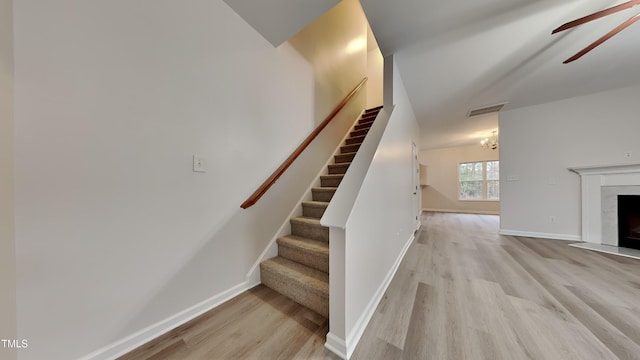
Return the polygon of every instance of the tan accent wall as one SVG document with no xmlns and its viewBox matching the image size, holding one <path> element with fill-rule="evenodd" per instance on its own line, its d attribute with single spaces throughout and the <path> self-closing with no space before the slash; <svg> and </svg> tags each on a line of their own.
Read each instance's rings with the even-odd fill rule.
<svg viewBox="0 0 640 360">
<path fill-rule="evenodd" d="M 383 104 L 383 94 L 384 60 L 378 48 L 376 48 L 367 52 L 367 64 L 368 70 L 367 74 L 369 79 L 367 86 L 367 108 L 375 107 Z"/>
<path fill-rule="evenodd" d="M 419 162 L 426 166 L 428 186 L 422 186 L 422 206 L 424 210 L 450 211 L 455 212 L 492 213 L 496 214 L 500 212 L 500 203 L 496 201 L 458 201 L 458 167 L 460 163 L 478 161 L 499 160 L 499 151 L 482 148 L 479 144 L 467 146 L 446 148 L 420 151 Z"/>
<path fill-rule="evenodd" d="M 367 108 L 375 107 L 383 104 L 384 82 L 384 59 L 381 53 L 376 39 L 370 26 L 367 23 L 367 45 L 368 49 L 367 56 L 367 75 L 369 79 L 367 86 Z"/>
<path fill-rule="evenodd" d="M 315 77 L 314 101 L 316 122 L 320 122 L 331 108 L 341 101 L 342 97 L 347 93 L 367 75 L 367 21 L 361 6 L 357 0 L 348 0 L 341 2 L 290 39 L 289 43 L 312 65 Z"/>
</svg>

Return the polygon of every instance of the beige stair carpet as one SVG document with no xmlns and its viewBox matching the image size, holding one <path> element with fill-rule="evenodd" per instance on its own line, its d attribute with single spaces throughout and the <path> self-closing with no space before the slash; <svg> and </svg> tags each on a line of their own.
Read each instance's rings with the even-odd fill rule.
<svg viewBox="0 0 640 360">
<path fill-rule="evenodd" d="M 346 172 L 357 153 L 381 107 L 366 110 L 350 133 L 350 137 L 346 139 L 344 145 L 340 147 L 339 153 L 334 156 L 334 164 L 328 165 L 327 174 L 320 176 L 321 187 L 312 188 L 312 201 L 303 201 L 301 205 L 303 210 L 303 216 L 290 219 L 291 229 L 291 235 L 283 236 L 277 240 L 278 248 L 278 256 L 262 262 L 260 266 L 261 274 L 261 280 L 263 284 L 326 317 L 329 313 L 329 229 L 320 224 L 320 220 Z"/>
</svg>

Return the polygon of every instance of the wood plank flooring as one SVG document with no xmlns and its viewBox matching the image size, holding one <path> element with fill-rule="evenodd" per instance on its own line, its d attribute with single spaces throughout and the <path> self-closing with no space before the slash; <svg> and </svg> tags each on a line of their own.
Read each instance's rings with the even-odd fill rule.
<svg viewBox="0 0 640 360">
<path fill-rule="evenodd" d="M 145 360 L 212 359 L 340 359 L 324 348 L 325 337 L 328 330 L 327 319 L 264 286 L 259 285 L 189 322 L 119 358 L 121 360 Z"/>
<path fill-rule="evenodd" d="M 560 359 L 640 359 L 640 261 L 568 247 L 568 242 L 497 235 L 499 224 L 498 216 L 455 214 L 425 213 L 421 234 L 409 250 L 354 354 L 353 359 Z M 393 356 L 388 357 L 379 350 L 393 348 Z"/>
<path fill-rule="evenodd" d="M 497 235 L 499 224 L 498 216 L 457 214 L 425 213 L 417 240 L 411 246 L 377 309 L 352 357 L 357 360 L 382 359 L 506 359 L 640 359 L 640 261 L 569 247 L 568 242 Z M 326 319 L 262 286 L 258 286 L 200 317 L 120 358 L 128 359 L 339 359 L 323 347 L 327 326 Z"/>
</svg>

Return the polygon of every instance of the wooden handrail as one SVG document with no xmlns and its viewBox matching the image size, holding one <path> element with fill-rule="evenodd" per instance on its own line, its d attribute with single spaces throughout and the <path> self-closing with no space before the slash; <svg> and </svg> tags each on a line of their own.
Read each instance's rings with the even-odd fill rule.
<svg viewBox="0 0 640 360">
<path fill-rule="evenodd" d="M 246 201 L 242 203 L 241 208 L 246 209 L 255 204 L 290 166 L 308 146 L 320 133 L 335 117 L 346 105 L 362 88 L 368 79 L 366 76 L 332 111 L 324 120 L 295 150 L 280 166 Z"/>
</svg>

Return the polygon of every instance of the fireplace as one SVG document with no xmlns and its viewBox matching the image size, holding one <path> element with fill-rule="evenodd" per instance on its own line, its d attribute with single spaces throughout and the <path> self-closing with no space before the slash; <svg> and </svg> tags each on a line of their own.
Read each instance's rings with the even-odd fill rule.
<svg viewBox="0 0 640 360">
<path fill-rule="evenodd" d="M 640 250 L 640 195 L 618 195 L 618 246 L 621 247 L 631 248 Z"/>
<path fill-rule="evenodd" d="M 582 229 L 580 238 L 584 242 L 602 245 L 619 246 L 618 232 L 617 195 L 640 195 L 640 163 L 629 164 L 586 166 L 569 168 L 569 170 L 580 175 L 581 191 L 581 217 Z"/>
</svg>

